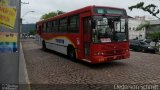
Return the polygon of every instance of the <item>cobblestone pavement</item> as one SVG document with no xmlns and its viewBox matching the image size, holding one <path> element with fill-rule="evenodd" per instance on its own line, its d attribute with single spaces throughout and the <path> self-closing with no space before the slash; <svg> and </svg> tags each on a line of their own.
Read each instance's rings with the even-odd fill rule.
<svg viewBox="0 0 160 90">
<path fill-rule="evenodd" d="M 73 62 L 66 57 L 65 55 L 59 54 L 53 51 L 48 50 L 46 51 L 41 50 L 41 46 L 40 46 L 33 40 L 27 39 L 29 40 L 22 40 L 22 43 L 28 72 L 29 76 L 29 81 L 30 79 L 31 84 L 41 84 L 60 85 L 64 85 L 73 84 L 71 85 L 79 84 L 79 88 L 81 84 L 82 85 L 86 85 L 90 84 L 91 85 L 89 89 L 95 88 L 97 84 L 98 85 L 102 85 L 107 84 L 105 85 L 116 84 L 146 84 L 150 83 L 154 84 L 160 83 L 160 55 L 156 54 L 145 53 L 137 52 L 132 52 L 131 50 L 131 56 L 129 59 L 110 62 L 96 65 L 92 65 L 81 61 Z"/>
</svg>

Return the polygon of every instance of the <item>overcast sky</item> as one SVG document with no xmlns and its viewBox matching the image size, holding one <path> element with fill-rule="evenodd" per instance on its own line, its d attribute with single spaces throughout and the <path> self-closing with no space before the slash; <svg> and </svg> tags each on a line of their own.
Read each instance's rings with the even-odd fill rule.
<svg viewBox="0 0 160 90">
<path fill-rule="evenodd" d="M 87 6 L 92 5 L 109 6 L 122 8 L 126 9 L 129 16 L 141 16 L 146 15 L 144 16 L 152 17 L 151 15 L 146 12 L 145 12 L 141 10 L 135 10 L 135 9 L 132 11 L 128 10 L 128 7 L 132 5 L 134 5 L 141 1 L 143 1 L 147 4 L 151 3 L 156 4 L 160 9 L 160 1 L 158 0 L 22 0 L 22 2 L 26 2 L 26 3 L 30 2 L 28 3 L 30 4 L 22 4 L 22 15 L 21 15 L 23 19 L 23 23 L 34 23 L 38 21 L 43 14 L 53 11 L 61 10 L 62 11 L 67 12 L 81 8 Z M 36 11 L 34 12 L 29 12 L 31 11 Z M 159 14 L 158 16 L 160 16 Z M 30 13 L 27 13 L 28 12 Z"/>
</svg>

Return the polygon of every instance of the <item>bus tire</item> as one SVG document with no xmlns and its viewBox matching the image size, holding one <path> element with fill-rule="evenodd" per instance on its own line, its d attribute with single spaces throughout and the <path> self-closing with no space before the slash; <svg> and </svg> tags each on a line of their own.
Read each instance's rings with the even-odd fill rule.
<svg viewBox="0 0 160 90">
<path fill-rule="evenodd" d="M 141 51 L 144 53 L 147 51 L 143 48 Z"/>
<path fill-rule="evenodd" d="M 67 50 L 67 55 L 70 60 L 75 61 L 76 59 L 76 53 L 74 48 L 72 47 L 68 47 Z"/>
<path fill-rule="evenodd" d="M 44 39 L 42 42 L 42 49 L 45 50 L 46 50 L 46 45 Z"/>
</svg>

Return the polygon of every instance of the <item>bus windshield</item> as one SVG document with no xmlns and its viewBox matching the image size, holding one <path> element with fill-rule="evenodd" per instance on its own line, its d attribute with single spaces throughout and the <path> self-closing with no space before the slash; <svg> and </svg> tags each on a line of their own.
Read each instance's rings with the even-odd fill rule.
<svg viewBox="0 0 160 90">
<path fill-rule="evenodd" d="M 128 37 L 127 32 L 127 27 L 126 25 L 127 21 L 126 19 L 119 16 L 109 17 L 111 16 L 94 16 L 93 19 L 93 26 L 92 37 L 92 41 L 95 43 L 99 43 L 114 42 L 123 41 L 127 41 Z"/>
</svg>

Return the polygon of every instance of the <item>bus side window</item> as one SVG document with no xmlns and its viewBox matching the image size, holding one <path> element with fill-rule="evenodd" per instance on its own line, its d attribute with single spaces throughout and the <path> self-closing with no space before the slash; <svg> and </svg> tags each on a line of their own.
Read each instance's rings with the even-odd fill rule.
<svg viewBox="0 0 160 90">
<path fill-rule="evenodd" d="M 51 32 L 54 33 L 55 31 L 54 30 L 54 26 L 55 22 L 53 21 L 52 20 Z"/>
<path fill-rule="evenodd" d="M 46 33 L 47 32 L 46 29 L 46 25 L 48 24 L 44 23 L 43 26 L 43 32 Z"/>
<path fill-rule="evenodd" d="M 45 30 L 47 34 L 49 31 L 48 26 L 48 22 L 46 22 L 46 27 Z"/>
<path fill-rule="evenodd" d="M 42 32 L 41 27 L 39 24 L 38 27 L 37 33 L 41 35 Z"/>
<path fill-rule="evenodd" d="M 48 28 L 48 23 L 46 22 L 45 32 L 48 33 L 48 29 L 47 26 Z"/>
<path fill-rule="evenodd" d="M 47 22 L 47 26 L 46 24 L 47 28 L 46 26 L 46 32 L 49 33 L 51 32 L 52 26 L 52 22 Z"/>
<path fill-rule="evenodd" d="M 68 32 L 71 33 L 78 33 L 79 31 L 79 15 L 76 15 L 69 17 L 68 22 Z"/>
<path fill-rule="evenodd" d="M 53 31 L 54 33 L 58 33 L 59 29 L 58 31 L 59 27 L 59 20 L 55 20 L 54 23 Z"/>
<path fill-rule="evenodd" d="M 63 18 L 61 19 L 60 20 L 59 30 L 61 33 L 65 33 L 67 30 L 67 18 Z"/>
</svg>

